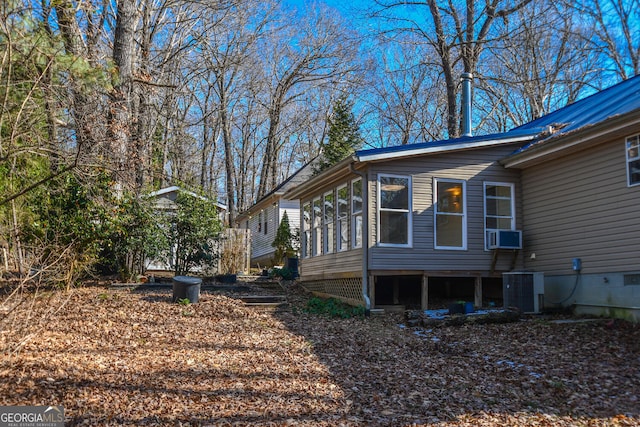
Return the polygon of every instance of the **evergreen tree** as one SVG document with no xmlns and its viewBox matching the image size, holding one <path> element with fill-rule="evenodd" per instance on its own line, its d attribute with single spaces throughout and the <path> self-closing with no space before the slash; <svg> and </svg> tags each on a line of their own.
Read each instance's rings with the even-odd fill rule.
<svg viewBox="0 0 640 427">
<path fill-rule="evenodd" d="M 319 162 L 315 168 L 314 173 L 317 174 L 346 158 L 362 145 L 363 140 L 360 134 L 360 130 L 352 111 L 353 103 L 343 96 L 336 101 L 333 107 L 333 113 L 330 119 L 330 125 L 327 143 L 323 144 L 322 153 Z"/>
<path fill-rule="evenodd" d="M 276 263 L 282 260 L 286 257 L 292 257 L 295 253 L 295 236 L 290 227 L 287 213 L 285 210 L 277 231 L 276 236 L 272 244 L 272 247 L 276 248 L 274 257 Z"/>
</svg>

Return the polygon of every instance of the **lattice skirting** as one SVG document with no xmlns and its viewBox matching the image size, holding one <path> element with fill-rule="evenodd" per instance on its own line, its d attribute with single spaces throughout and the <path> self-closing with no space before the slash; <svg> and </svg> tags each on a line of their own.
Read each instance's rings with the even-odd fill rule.
<svg viewBox="0 0 640 427">
<path fill-rule="evenodd" d="M 301 286 L 310 292 L 319 296 L 329 298 L 334 298 L 351 305 L 358 306 L 364 306 L 365 303 L 362 294 L 362 278 L 344 278 L 342 279 L 331 279 L 301 282 Z"/>
</svg>

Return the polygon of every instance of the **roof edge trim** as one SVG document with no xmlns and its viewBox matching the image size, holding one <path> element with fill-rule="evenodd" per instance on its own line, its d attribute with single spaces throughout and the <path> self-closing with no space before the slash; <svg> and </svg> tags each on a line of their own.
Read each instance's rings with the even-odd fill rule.
<svg viewBox="0 0 640 427">
<path fill-rule="evenodd" d="M 366 162 L 380 160 L 388 160 L 396 158 L 407 157 L 417 155 L 432 154 L 462 150 L 466 149 L 481 148 L 518 142 L 526 142 L 537 138 L 539 134 L 537 130 L 533 133 L 517 136 L 496 137 L 492 139 L 485 139 L 478 141 L 469 141 L 444 145 L 423 147 L 391 152 L 378 152 L 369 154 L 363 153 L 362 154 L 356 153 L 356 160 L 360 162 Z"/>
</svg>

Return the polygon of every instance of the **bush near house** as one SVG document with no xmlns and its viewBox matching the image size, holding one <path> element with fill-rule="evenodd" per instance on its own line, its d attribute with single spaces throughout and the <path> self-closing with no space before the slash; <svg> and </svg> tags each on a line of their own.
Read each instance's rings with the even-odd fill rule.
<svg viewBox="0 0 640 427">
<path fill-rule="evenodd" d="M 212 200 L 196 196 L 181 191 L 176 199 L 178 209 L 176 215 L 171 217 L 168 235 L 169 248 L 175 248 L 175 275 L 187 274 L 197 268 L 205 268 L 212 265 L 219 256 L 217 248 L 223 228 L 222 222 L 218 219 L 217 208 Z"/>
</svg>

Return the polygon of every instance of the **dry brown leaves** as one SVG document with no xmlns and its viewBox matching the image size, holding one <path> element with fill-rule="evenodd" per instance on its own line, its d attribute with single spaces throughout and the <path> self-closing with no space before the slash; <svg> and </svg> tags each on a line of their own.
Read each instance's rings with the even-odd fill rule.
<svg viewBox="0 0 640 427">
<path fill-rule="evenodd" d="M 463 326 L 430 330 L 401 328 L 401 318 L 390 315 L 367 319 L 330 319 L 302 312 L 295 301 L 290 310 L 264 313 L 245 306 L 231 296 L 203 292 L 200 303 L 189 307 L 171 303 L 171 290 L 137 291 L 86 288 L 46 296 L 33 305 L 23 304 L 11 315 L 37 317 L 55 307 L 63 307 L 43 325 L 33 321 L 31 329 L 16 334 L 6 328 L 1 331 L 0 344 L 5 346 L 31 333 L 19 353 L 4 353 L 0 366 L 0 405 L 64 405 L 69 425 L 294 425 L 333 426 L 345 425 L 524 426 L 640 426 L 640 327 L 620 322 L 607 326 L 606 322 L 556 324 L 536 318 L 512 324 Z"/>
</svg>

